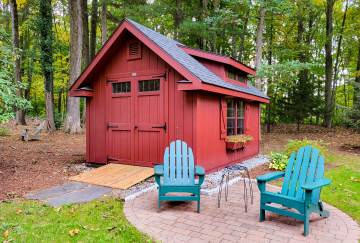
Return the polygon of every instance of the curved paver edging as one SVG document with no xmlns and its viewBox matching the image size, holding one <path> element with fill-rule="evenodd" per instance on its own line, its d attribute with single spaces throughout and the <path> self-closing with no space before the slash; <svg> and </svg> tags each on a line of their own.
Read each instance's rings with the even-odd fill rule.
<svg viewBox="0 0 360 243">
<path fill-rule="evenodd" d="M 229 195 L 228 202 L 221 202 L 221 208 L 217 208 L 217 195 L 203 195 L 201 199 L 201 214 L 196 213 L 196 204 L 191 202 L 181 203 L 162 203 L 162 208 L 160 212 L 157 212 L 157 191 L 151 191 L 131 200 L 125 201 L 124 211 L 126 216 L 131 223 L 141 231 L 162 242 L 260 242 L 315 242 L 319 243 L 322 242 L 357 243 L 360 238 L 360 227 L 352 218 L 333 206 L 325 204 L 325 208 L 330 211 L 330 217 L 326 219 L 321 218 L 314 213 L 311 218 L 309 237 L 302 236 L 303 230 L 303 223 L 294 219 L 273 214 L 266 212 L 266 222 L 259 222 L 258 218 L 259 216 L 259 193 L 254 183 L 254 205 L 249 205 L 248 213 L 244 213 L 243 192 L 242 183 L 236 183 L 229 187 Z M 280 190 L 274 186 L 269 186 L 269 190 Z"/>
</svg>

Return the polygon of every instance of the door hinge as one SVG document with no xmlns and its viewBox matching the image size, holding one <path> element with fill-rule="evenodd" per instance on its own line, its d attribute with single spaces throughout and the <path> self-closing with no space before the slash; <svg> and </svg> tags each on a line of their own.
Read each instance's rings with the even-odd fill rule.
<svg viewBox="0 0 360 243">
<path fill-rule="evenodd" d="M 108 121 L 107 126 L 108 130 L 110 128 L 118 128 L 118 125 L 113 124 L 109 122 Z"/>
<path fill-rule="evenodd" d="M 120 160 L 109 156 L 108 154 L 107 156 L 107 162 L 112 161 L 118 161 Z"/>
<path fill-rule="evenodd" d="M 166 122 L 162 125 L 156 126 L 152 126 L 152 128 L 160 128 L 164 129 L 165 133 L 167 129 L 167 125 Z"/>
<path fill-rule="evenodd" d="M 152 78 L 164 78 L 166 81 L 166 72 L 163 73 L 163 74 L 152 76 Z"/>
</svg>

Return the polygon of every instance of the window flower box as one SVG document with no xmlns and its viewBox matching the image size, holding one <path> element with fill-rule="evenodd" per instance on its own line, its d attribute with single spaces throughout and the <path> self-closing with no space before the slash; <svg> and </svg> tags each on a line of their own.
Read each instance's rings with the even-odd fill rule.
<svg viewBox="0 0 360 243">
<path fill-rule="evenodd" d="M 230 151 L 233 151 L 240 150 L 244 149 L 246 143 L 252 141 L 253 139 L 253 137 L 249 135 L 241 134 L 243 135 L 237 135 L 227 136 L 225 140 L 226 144 L 226 149 Z"/>
</svg>

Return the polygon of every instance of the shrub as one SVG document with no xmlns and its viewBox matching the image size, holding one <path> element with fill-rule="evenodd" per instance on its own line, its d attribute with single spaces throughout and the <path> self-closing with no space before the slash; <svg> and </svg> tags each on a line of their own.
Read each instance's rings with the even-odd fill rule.
<svg viewBox="0 0 360 243">
<path fill-rule="evenodd" d="M 308 145 L 310 145 L 318 149 L 319 149 L 320 153 L 324 155 L 327 153 L 327 150 L 323 141 L 319 140 L 312 140 L 305 139 L 301 140 L 289 140 L 288 144 L 286 146 L 285 154 L 288 156 L 292 155 L 290 154 L 297 151 L 302 147 Z"/>
<path fill-rule="evenodd" d="M 288 162 L 288 157 L 285 153 L 277 152 L 271 152 L 270 157 L 270 161 L 269 168 L 281 171 L 285 170 L 286 167 Z"/>
<path fill-rule="evenodd" d="M 64 120 L 63 115 L 60 113 L 55 113 L 54 120 L 56 129 L 60 129 L 62 127 Z"/>
<path fill-rule="evenodd" d="M 9 136 L 10 135 L 9 130 L 3 127 L 0 127 L 0 137 L 3 136 Z"/>
</svg>

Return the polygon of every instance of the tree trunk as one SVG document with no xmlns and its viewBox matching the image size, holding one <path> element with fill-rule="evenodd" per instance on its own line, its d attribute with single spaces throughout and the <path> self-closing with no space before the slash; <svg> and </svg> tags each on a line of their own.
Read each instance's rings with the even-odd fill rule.
<svg viewBox="0 0 360 243">
<path fill-rule="evenodd" d="M 250 13 L 251 5 L 251 0 L 250 0 L 248 4 L 250 4 L 249 5 L 245 14 L 243 22 L 243 28 L 240 34 L 240 38 L 239 51 L 238 60 L 239 58 L 240 62 L 244 61 L 245 43 L 245 38 L 247 34 L 248 22 Z"/>
<path fill-rule="evenodd" d="M 272 49 L 273 41 L 273 14 L 271 14 L 270 27 L 270 31 L 269 29 L 270 34 L 269 38 L 269 42 L 268 61 L 268 65 L 272 65 L 272 57 L 273 53 Z M 270 133 L 271 131 L 271 106 L 275 105 L 270 103 L 266 105 L 266 129 L 267 133 Z M 271 76 L 268 80 L 267 91 L 267 96 L 270 97 L 272 96 L 272 89 L 271 87 L 272 79 Z"/>
<path fill-rule="evenodd" d="M 69 7 L 70 23 L 70 77 L 69 84 L 72 85 L 77 79 L 81 72 L 81 67 L 82 45 L 82 30 L 79 30 L 83 27 L 82 25 L 81 0 L 69 0 L 68 3 Z M 80 99 L 77 97 L 67 97 L 67 114 L 64 123 L 64 131 L 71 133 L 81 133 L 80 116 Z"/>
<path fill-rule="evenodd" d="M 40 33 L 41 66 L 44 77 L 45 97 L 46 109 L 47 121 L 46 128 L 48 131 L 52 131 L 56 130 L 54 116 L 53 88 L 53 48 L 52 41 L 53 43 L 52 20 L 52 9 L 51 0 L 40 0 L 39 8 L 40 12 L 39 20 L 40 19 L 38 28 Z"/>
<path fill-rule="evenodd" d="M 333 0 L 327 0 L 326 9 L 326 31 L 325 54 L 325 116 L 324 114 L 325 126 L 330 129 L 332 125 L 332 116 L 333 112 L 332 101 L 332 87 L 333 69 L 332 50 L 333 28 L 333 7 L 334 3 Z"/>
<path fill-rule="evenodd" d="M 356 72 L 356 76 L 354 82 L 354 87 L 353 104 L 353 109 L 356 110 L 360 111 L 360 38 L 358 38 L 358 52 Z"/>
<path fill-rule="evenodd" d="M 341 28 L 338 41 L 337 44 L 337 48 L 335 61 L 334 70 L 333 80 L 332 93 L 332 105 L 331 103 L 332 109 L 334 109 L 336 101 L 336 91 L 338 74 L 340 57 L 341 55 L 341 47 L 345 25 L 348 7 L 348 0 L 346 2 L 344 14 L 343 16 Z M 345 99 L 346 101 L 346 96 Z"/>
<path fill-rule="evenodd" d="M 82 19 L 81 17 L 82 23 L 82 28 L 80 29 L 82 32 L 81 37 L 82 35 L 82 65 L 81 70 L 84 70 L 88 65 L 90 61 L 89 54 L 89 34 L 88 15 L 87 0 L 81 0 L 81 7 Z M 86 103 L 84 99 L 83 106 L 83 108 L 81 118 L 82 123 L 84 124 L 86 120 Z M 85 99 L 86 99 L 87 98 L 82 98 Z"/>
<path fill-rule="evenodd" d="M 12 33 L 13 47 L 15 54 L 16 52 L 14 67 L 14 72 L 15 80 L 16 84 L 21 84 L 21 62 L 19 52 L 19 30 L 18 17 L 17 4 L 16 0 L 10 0 L 11 19 L 12 25 Z M 16 124 L 19 125 L 26 125 L 25 114 L 24 110 L 16 109 Z M 20 88 L 18 88 L 17 91 L 17 96 L 22 97 L 22 92 Z"/>
<path fill-rule="evenodd" d="M 96 0 L 92 0 L 91 18 L 91 22 L 90 39 L 90 59 L 91 59 L 95 56 L 96 50 L 96 30 L 98 18 L 98 1 Z"/>
<path fill-rule="evenodd" d="M 259 15 L 259 21 L 257 29 L 256 40 L 256 49 L 255 64 L 255 68 L 258 69 L 261 64 L 262 57 L 263 41 L 263 35 L 265 24 L 265 18 L 266 10 L 264 5 L 262 5 L 260 6 Z M 261 90 L 262 88 L 262 83 L 261 79 L 257 78 L 256 78 L 255 82 L 255 86 L 259 89 Z"/>
<path fill-rule="evenodd" d="M 101 32 L 102 44 L 104 44 L 107 40 L 107 4 L 106 0 L 102 0 L 102 4 L 101 21 Z"/>
</svg>

